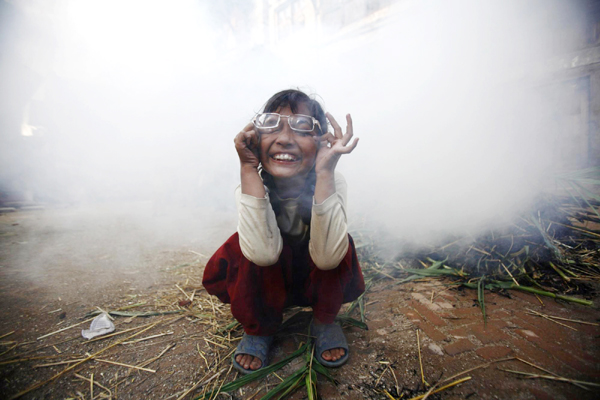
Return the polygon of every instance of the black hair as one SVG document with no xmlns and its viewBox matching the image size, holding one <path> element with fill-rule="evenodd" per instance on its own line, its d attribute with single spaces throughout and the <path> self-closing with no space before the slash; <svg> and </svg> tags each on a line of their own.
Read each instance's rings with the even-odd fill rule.
<svg viewBox="0 0 600 400">
<path fill-rule="evenodd" d="M 309 109 L 312 116 L 319 121 L 321 127 L 317 134 L 320 136 L 327 132 L 327 121 L 324 110 L 319 102 L 301 91 L 293 89 L 287 89 L 279 92 L 272 96 L 266 103 L 262 112 L 276 112 L 282 108 L 287 107 L 291 109 L 292 113 L 296 113 L 300 104 L 306 105 Z M 299 204 L 298 211 L 303 221 L 306 225 L 310 225 L 312 205 L 316 181 L 316 175 L 314 166 L 309 172 L 299 198 Z M 275 194 L 276 190 L 273 177 L 260 167 L 260 172 L 264 185 L 268 188 L 271 193 Z M 276 215 L 279 215 L 281 207 L 278 196 L 273 195 L 269 196 L 271 204 Z"/>
<path fill-rule="evenodd" d="M 263 112 L 277 112 L 280 108 L 289 107 L 293 113 L 297 112 L 299 104 L 304 104 L 308 106 L 312 116 L 318 120 L 321 127 L 318 133 L 319 136 L 323 134 L 327 131 L 327 120 L 323 109 L 320 103 L 303 92 L 295 89 L 288 89 L 277 93 L 268 100 L 264 107 Z"/>
</svg>

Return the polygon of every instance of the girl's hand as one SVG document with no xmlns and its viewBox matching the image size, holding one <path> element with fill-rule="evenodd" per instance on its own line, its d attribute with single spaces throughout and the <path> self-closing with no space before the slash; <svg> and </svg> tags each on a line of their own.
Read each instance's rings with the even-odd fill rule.
<svg viewBox="0 0 600 400">
<path fill-rule="evenodd" d="M 333 172 L 341 155 L 351 153 L 357 146 L 359 139 L 355 139 L 354 142 L 348 145 L 353 136 L 353 129 L 352 120 L 350 114 L 346 114 L 347 125 L 345 135 L 337 122 L 331 114 L 325 113 L 334 130 L 333 134 L 328 132 L 321 136 L 314 138 L 318 143 L 319 147 L 317 152 L 315 169 L 316 173 L 323 172 Z"/>
<path fill-rule="evenodd" d="M 240 161 L 242 167 L 246 166 L 256 168 L 258 168 L 260 162 L 259 149 L 259 144 L 260 138 L 258 132 L 256 132 L 255 127 L 251 121 L 234 139 L 235 147 L 239 157 Z"/>
</svg>

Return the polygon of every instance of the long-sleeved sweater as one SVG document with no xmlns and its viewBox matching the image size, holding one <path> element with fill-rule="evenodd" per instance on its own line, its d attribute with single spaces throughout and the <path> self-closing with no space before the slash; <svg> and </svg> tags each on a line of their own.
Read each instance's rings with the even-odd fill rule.
<svg viewBox="0 0 600 400">
<path fill-rule="evenodd" d="M 269 193 L 263 198 L 258 198 L 241 193 L 241 184 L 235 190 L 236 202 L 239 216 L 238 229 L 241 250 L 247 259 L 260 266 L 269 266 L 277 262 L 281 253 L 283 245 L 281 233 L 299 238 L 306 237 L 307 226 L 302 220 L 298 210 L 298 198 L 286 199 L 281 199 L 281 210 L 279 216 L 275 215 L 269 199 Z M 347 231 L 346 205 L 347 193 L 347 183 L 341 174 L 335 173 L 335 180 L 336 192 L 320 204 L 315 204 L 314 197 L 311 215 L 309 250 L 309 254 L 317 267 L 324 270 L 335 268 L 347 253 L 349 242 Z"/>
</svg>

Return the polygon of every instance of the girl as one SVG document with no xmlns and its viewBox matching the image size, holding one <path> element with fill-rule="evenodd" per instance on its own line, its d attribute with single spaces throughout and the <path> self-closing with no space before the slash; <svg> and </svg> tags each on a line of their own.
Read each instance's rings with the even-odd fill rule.
<svg viewBox="0 0 600 400">
<path fill-rule="evenodd" d="M 316 356 L 323 365 L 334 367 L 342 365 L 348 358 L 348 347 L 341 328 L 333 322 L 343 302 L 353 301 L 364 292 L 364 283 L 352 238 L 347 234 L 346 215 L 346 183 L 342 176 L 333 172 L 341 155 L 352 153 L 359 139 L 350 144 L 353 134 L 352 119 L 348 114 L 345 134 L 330 113 L 326 115 L 318 102 L 299 90 L 285 90 L 268 99 L 263 111 L 235 137 L 234 142 L 240 160 L 241 184 L 235 191 L 239 217 L 238 232 L 229 238 L 210 259 L 205 268 L 203 283 L 208 292 L 231 306 L 232 315 L 243 325 L 245 333 L 233 357 L 234 367 L 245 374 L 266 366 L 269 347 L 281 322 L 284 308 L 293 305 L 313 307 L 311 335 L 315 336 Z M 332 123 L 334 134 L 327 132 L 327 119 Z"/>
</svg>

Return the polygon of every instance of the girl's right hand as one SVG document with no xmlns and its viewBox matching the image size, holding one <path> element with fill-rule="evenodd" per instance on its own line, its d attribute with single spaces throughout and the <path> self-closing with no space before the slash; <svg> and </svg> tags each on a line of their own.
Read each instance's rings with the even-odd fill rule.
<svg viewBox="0 0 600 400">
<path fill-rule="evenodd" d="M 260 137 L 251 121 L 234 139 L 235 147 L 240 159 L 241 166 L 249 166 L 254 168 L 258 168 L 260 162 L 259 147 Z"/>
</svg>

